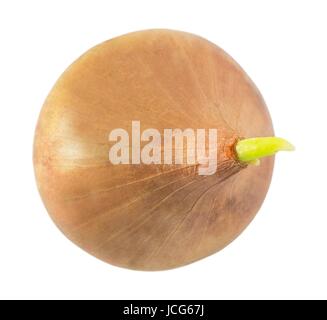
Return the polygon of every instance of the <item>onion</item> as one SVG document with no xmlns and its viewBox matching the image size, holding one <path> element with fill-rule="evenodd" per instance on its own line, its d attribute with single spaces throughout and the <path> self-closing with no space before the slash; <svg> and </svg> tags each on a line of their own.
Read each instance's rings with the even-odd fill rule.
<svg viewBox="0 0 327 320">
<path fill-rule="evenodd" d="M 275 138 L 270 117 L 263 99 L 255 85 L 236 62 L 222 50 L 213 44 L 197 36 L 182 32 L 166 30 L 148 30 L 125 35 L 103 43 L 93 48 L 83 55 L 68 68 L 59 79 L 45 101 L 36 130 L 34 150 L 34 165 L 39 190 L 49 214 L 63 233 L 76 244 L 98 258 L 115 265 L 138 270 L 159 270 L 172 268 L 187 264 L 212 254 L 223 248 L 239 235 L 254 217 L 263 202 L 271 180 L 274 157 L 264 157 L 280 150 L 291 150 L 292 146 L 285 140 Z M 138 143 L 142 149 L 146 143 L 133 138 L 132 122 L 140 121 L 140 136 L 147 128 L 155 128 L 160 134 L 166 129 L 216 129 L 218 138 L 217 163 L 213 174 L 199 175 L 199 163 L 131 163 L 133 149 Z M 125 164 L 114 164 L 108 156 L 114 144 L 109 138 L 110 132 L 119 127 L 128 133 L 129 144 L 119 151 L 128 157 Z M 182 155 L 195 149 L 188 144 Z M 204 150 L 209 153 L 209 145 L 205 144 Z"/>
</svg>

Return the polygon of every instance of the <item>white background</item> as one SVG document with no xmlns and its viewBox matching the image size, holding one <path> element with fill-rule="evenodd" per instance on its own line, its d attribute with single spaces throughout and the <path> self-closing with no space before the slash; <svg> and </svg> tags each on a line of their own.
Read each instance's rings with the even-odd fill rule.
<svg viewBox="0 0 327 320">
<path fill-rule="evenodd" d="M 0 165 L 0 298 L 74 298 L 107 299 L 192 298 L 196 299 L 291 298 L 327 298 L 327 244 L 326 167 L 327 159 L 326 132 L 327 96 L 327 1 L 203 1 L 146 1 L 142 0 L 118 1 L 0 1 L 0 130 L 1 138 Z M 265 202 L 256 218 L 241 236 L 221 252 L 189 266 L 169 271 L 151 273 L 126 270 L 110 266 L 90 256 L 69 242 L 56 228 L 46 213 L 35 185 L 32 161 L 32 146 L 35 125 L 44 99 L 61 72 L 82 53 L 99 42 L 128 32 L 149 28 L 167 28 L 193 32 L 218 44 L 236 59 L 259 87 L 271 112 L 276 133 L 292 141 L 297 147 L 297 152 L 278 154 L 272 184 Z"/>
</svg>

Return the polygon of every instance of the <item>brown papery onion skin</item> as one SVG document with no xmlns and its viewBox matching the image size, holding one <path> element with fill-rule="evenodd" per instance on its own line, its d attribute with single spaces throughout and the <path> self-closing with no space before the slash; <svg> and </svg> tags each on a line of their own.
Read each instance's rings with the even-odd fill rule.
<svg viewBox="0 0 327 320">
<path fill-rule="evenodd" d="M 34 165 L 39 190 L 50 216 L 64 234 L 76 244 L 98 258 L 117 266 L 140 270 L 160 270 L 178 267 L 211 255 L 224 247 L 239 235 L 254 217 L 263 202 L 271 180 L 274 157 L 263 158 L 259 166 L 242 165 L 235 159 L 234 144 L 241 137 L 274 136 L 270 117 L 262 97 L 254 84 L 237 63 L 221 49 L 204 39 L 188 33 L 168 30 L 148 30 L 128 34 L 105 42 L 89 50 L 70 66 L 59 79 L 46 99 L 37 125 L 34 148 Z M 155 128 L 160 131 L 166 128 L 217 128 L 219 140 L 218 167 L 216 175 L 198 176 L 195 165 L 113 165 L 108 158 L 109 147 L 113 144 L 108 140 L 109 131 L 121 127 L 131 132 L 131 120 L 140 120 L 142 128 Z"/>
</svg>

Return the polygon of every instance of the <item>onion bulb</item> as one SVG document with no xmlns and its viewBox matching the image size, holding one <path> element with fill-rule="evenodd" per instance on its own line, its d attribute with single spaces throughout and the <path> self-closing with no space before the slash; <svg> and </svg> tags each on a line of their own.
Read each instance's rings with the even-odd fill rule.
<svg viewBox="0 0 327 320">
<path fill-rule="evenodd" d="M 280 150 L 291 150 L 292 146 L 285 140 L 274 137 L 272 122 L 263 98 L 254 84 L 238 64 L 220 48 L 204 39 L 188 33 L 166 30 L 148 30 L 129 34 L 105 42 L 87 51 L 64 72 L 48 95 L 39 118 L 35 136 L 34 153 L 34 164 L 38 188 L 50 216 L 63 233 L 72 241 L 91 254 L 114 265 L 139 270 L 160 270 L 178 267 L 208 256 L 223 248 L 239 235 L 255 216 L 265 198 L 271 179 L 274 162 L 273 154 Z M 211 174 L 199 174 L 199 168 L 205 166 L 199 157 L 193 162 L 165 160 L 167 150 L 163 148 L 163 138 L 155 140 L 160 148 L 149 151 L 150 136 L 145 133 L 150 127 L 160 134 L 170 130 L 204 130 L 208 139 L 208 129 L 215 129 L 217 134 L 217 150 L 205 161 L 217 160 Z M 189 154 L 196 156 L 200 146 L 209 155 L 210 141 L 192 144 L 182 135 L 182 144 L 171 143 L 171 153 L 176 156 L 176 151 L 182 149 L 182 159 Z M 111 139 L 111 132 L 125 132 L 124 145 L 117 152 L 118 136 L 116 142 Z M 117 150 L 116 164 L 108 155 Z M 144 154 L 150 157 L 150 161 L 146 161 Z"/>
</svg>

